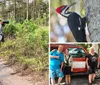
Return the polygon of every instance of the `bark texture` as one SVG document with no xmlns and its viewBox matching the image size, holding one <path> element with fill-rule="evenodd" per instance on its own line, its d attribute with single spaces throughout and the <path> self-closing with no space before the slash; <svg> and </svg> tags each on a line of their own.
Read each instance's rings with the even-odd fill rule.
<svg viewBox="0 0 100 85">
<path fill-rule="evenodd" d="M 83 0 L 85 10 L 86 14 L 86 16 L 88 20 L 89 24 L 88 22 L 88 28 L 90 35 L 91 42 L 100 42 L 100 0 Z"/>
</svg>

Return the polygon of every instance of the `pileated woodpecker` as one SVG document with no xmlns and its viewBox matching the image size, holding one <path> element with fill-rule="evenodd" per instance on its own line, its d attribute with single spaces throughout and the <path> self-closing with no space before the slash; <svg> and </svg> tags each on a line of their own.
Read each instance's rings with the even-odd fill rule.
<svg viewBox="0 0 100 85">
<path fill-rule="evenodd" d="M 74 3 L 70 5 L 65 5 L 61 6 L 56 9 L 56 12 L 60 14 L 66 18 L 67 18 L 68 23 L 70 30 L 71 30 L 74 37 L 77 42 L 87 42 L 86 37 L 85 31 L 86 21 L 86 17 L 82 18 L 81 17 L 80 15 L 75 12 L 69 12 L 68 9 L 75 4 L 77 3 Z"/>
</svg>

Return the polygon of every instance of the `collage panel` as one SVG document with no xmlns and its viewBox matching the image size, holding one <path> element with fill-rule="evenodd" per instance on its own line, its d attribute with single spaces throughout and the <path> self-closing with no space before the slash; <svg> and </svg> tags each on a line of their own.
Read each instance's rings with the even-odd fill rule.
<svg viewBox="0 0 100 85">
<path fill-rule="evenodd" d="M 49 69 L 50 85 L 100 85 L 100 56 L 100 52 L 99 48 L 100 42 L 100 30 L 99 32 L 100 24 L 100 8 L 99 10 L 100 5 L 100 1 L 96 0 L 59 0 L 53 1 L 55 0 L 50 0 L 50 33 L 49 39 L 50 37 L 49 56 Z"/>
<path fill-rule="evenodd" d="M 48 84 L 49 80 L 49 59 L 48 55 L 49 41 L 49 0 L 0 0 L 0 85 L 50 85 Z"/>
<path fill-rule="evenodd" d="M 63 43 L 65 44 L 61 43 L 57 44 L 51 43 L 50 46 L 50 54 L 49 52 L 50 58 L 50 70 L 49 74 L 50 80 L 49 85 L 100 85 L 100 55 L 99 57 L 100 53 L 100 44 L 95 43 L 91 43 L 87 44 L 88 43 L 81 43 L 73 44 Z"/>
<path fill-rule="evenodd" d="M 100 1 L 98 0 L 0 0 L 0 85 L 100 85 L 100 29 Z"/>
<path fill-rule="evenodd" d="M 50 0 L 50 42 L 100 42 L 99 36 L 100 34 L 99 28 L 100 26 L 100 12 L 99 7 L 100 2 L 99 1 L 91 0 L 86 1 L 88 0 L 59 0 L 53 1 L 55 0 Z"/>
</svg>

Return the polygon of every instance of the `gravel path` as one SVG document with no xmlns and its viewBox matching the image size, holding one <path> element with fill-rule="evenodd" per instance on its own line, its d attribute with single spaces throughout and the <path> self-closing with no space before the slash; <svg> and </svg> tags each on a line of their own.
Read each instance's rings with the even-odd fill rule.
<svg viewBox="0 0 100 85">
<path fill-rule="evenodd" d="M 1 60 L 0 61 L 0 85 L 35 85 L 30 81 L 30 77 L 26 76 L 28 77 L 22 76 L 17 75 L 19 74 L 11 75 L 12 72 L 14 72 L 12 68 L 11 67 L 7 67 L 5 64 L 5 61 Z"/>
</svg>

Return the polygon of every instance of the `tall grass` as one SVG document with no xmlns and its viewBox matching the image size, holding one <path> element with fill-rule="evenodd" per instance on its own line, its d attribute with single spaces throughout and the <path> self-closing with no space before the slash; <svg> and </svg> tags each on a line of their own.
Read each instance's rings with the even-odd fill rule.
<svg viewBox="0 0 100 85">
<path fill-rule="evenodd" d="M 3 32 L 5 36 L 5 42 L 1 44 L 0 51 L 0 56 L 5 59 L 9 62 L 12 63 L 13 61 L 13 64 L 17 62 L 22 63 L 20 64 L 26 65 L 33 70 L 40 71 L 41 71 L 48 68 L 48 43 L 49 39 L 48 32 L 48 27 L 42 26 L 38 26 L 34 23 L 31 21 L 25 21 L 21 24 L 22 23 L 17 23 L 13 21 L 10 22 L 10 23 L 5 26 Z"/>
</svg>

